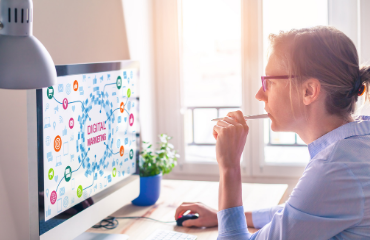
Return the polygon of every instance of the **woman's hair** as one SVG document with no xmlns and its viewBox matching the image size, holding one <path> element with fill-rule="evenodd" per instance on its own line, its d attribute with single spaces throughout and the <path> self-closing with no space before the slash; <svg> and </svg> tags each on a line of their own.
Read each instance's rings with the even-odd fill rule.
<svg viewBox="0 0 370 240">
<path fill-rule="evenodd" d="M 288 70 L 289 74 L 295 76 L 291 80 L 296 82 L 295 86 L 297 90 L 299 85 L 306 80 L 310 78 L 315 78 L 319 80 L 323 89 L 327 94 L 325 106 L 328 113 L 344 117 L 346 117 L 355 111 L 355 104 L 358 98 L 358 92 L 361 91 L 361 85 L 366 84 L 366 101 L 368 97 L 370 78 L 370 66 L 359 66 L 359 60 L 356 48 L 352 41 L 342 32 L 333 27 L 321 26 L 307 28 L 285 32 L 281 32 L 277 35 L 271 33 L 269 37 L 272 54 L 276 55 L 284 67 Z"/>
</svg>

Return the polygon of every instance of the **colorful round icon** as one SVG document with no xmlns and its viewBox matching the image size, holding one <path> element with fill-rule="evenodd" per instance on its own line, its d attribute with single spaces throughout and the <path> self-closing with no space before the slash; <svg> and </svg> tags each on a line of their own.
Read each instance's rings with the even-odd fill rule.
<svg viewBox="0 0 370 240">
<path fill-rule="evenodd" d="M 69 123 L 69 128 L 72 129 L 73 129 L 74 125 L 74 119 L 72 118 L 70 118 Z"/>
<path fill-rule="evenodd" d="M 120 107 L 120 112 L 123 113 L 124 111 L 124 109 L 125 107 L 123 102 L 121 102 Z"/>
<path fill-rule="evenodd" d="M 66 182 L 69 182 L 72 176 L 72 170 L 70 166 L 67 166 L 65 169 L 64 173 L 64 177 Z"/>
<path fill-rule="evenodd" d="M 54 172 L 53 168 L 50 168 L 48 172 L 48 176 L 49 180 L 52 180 L 54 176 Z"/>
<path fill-rule="evenodd" d="M 54 95 L 54 90 L 52 86 L 51 86 L 47 88 L 47 97 L 50 99 L 52 99 Z"/>
<path fill-rule="evenodd" d="M 124 154 L 124 146 L 121 146 L 120 149 L 120 156 L 122 157 Z"/>
<path fill-rule="evenodd" d="M 131 94 L 131 90 L 129 88 L 127 91 L 127 97 L 130 98 Z"/>
<path fill-rule="evenodd" d="M 80 198 L 81 197 L 83 193 L 83 189 L 81 185 L 79 185 L 77 189 L 77 197 Z"/>
<path fill-rule="evenodd" d="M 115 177 L 116 177 L 117 172 L 116 168 L 113 168 L 112 172 L 112 176 Z"/>
<path fill-rule="evenodd" d="M 134 153 L 133 149 L 131 149 L 129 153 L 130 160 L 131 159 L 133 159 Z"/>
<path fill-rule="evenodd" d="M 117 89 L 120 89 L 122 86 L 122 78 L 119 76 L 118 75 L 116 82 Z"/>
<path fill-rule="evenodd" d="M 78 90 L 78 82 L 76 79 L 73 84 L 73 90 L 76 91 Z"/>
<path fill-rule="evenodd" d="M 65 196 L 63 200 L 63 204 L 64 208 L 68 208 L 67 207 L 69 203 L 69 199 L 68 196 Z"/>
<path fill-rule="evenodd" d="M 51 204 L 55 204 L 55 203 L 57 200 L 57 195 L 56 191 L 52 191 L 52 193 L 50 195 L 50 200 Z"/>
<path fill-rule="evenodd" d="M 59 152 L 62 146 L 62 141 L 60 136 L 58 135 L 57 135 L 54 140 L 54 150 L 57 152 Z"/>
<path fill-rule="evenodd" d="M 134 115 L 131 113 L 129 117 L 129 124 L 131 127 L 134 123 Z"/>
<path fill-rule="evenodd" d="M 68 99 L 66 98 L 63 99 L 63 102 L 62 106 L 63 104 L 63 109 L 66 110 L 68 106 Z"/>
</svg>

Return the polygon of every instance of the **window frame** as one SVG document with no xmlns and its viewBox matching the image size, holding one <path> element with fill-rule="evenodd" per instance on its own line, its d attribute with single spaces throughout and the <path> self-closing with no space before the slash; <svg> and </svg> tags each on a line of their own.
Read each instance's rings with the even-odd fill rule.
<svg viewBox="0 0 370 240">
<path fill-rule="evenodd" d="M 262 15 L 263 11 L 263 7 L 262 1 L 242 1 L 243 22 L 244 24 L 242 31 L 243 53 L 243 83 L 246 83 L 242 87 L 244 92 L 243 93 L 243 109 L 246 114 L 263 114 L 262 110 L 264 106 L 264 103 L 256 101 L 254 97 L 257 92 L 261 87 L 260 78 L 263 74 L 263 20 Z M 265 145 L 264 140 L 264 121 L 250 121 L 249 124 L 250 130 L 247 142 L 248 148 L 244 149 L 246 153 L 250 148 L 249 159 L 245 159 L 244 161 L 250 162 L 251 170 L 251 175 L 257 177 L 299 177 L 301 176 L 305 166 L 301 164 L 284 164 L 268 163 L 264 161 L 264 149 Z"/>
</svg>

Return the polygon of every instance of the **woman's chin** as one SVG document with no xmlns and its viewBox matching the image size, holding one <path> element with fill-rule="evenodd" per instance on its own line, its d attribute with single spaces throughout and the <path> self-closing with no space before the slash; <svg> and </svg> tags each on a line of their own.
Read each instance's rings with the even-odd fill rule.
<svg viewBox="0 0 370 240">
<path fill-rule="evenodd" d="M 276 123 L 275 125 L 272 121 L 271 124 L 271 130 L 275 132 L 279 131 L 278 130 L 276 126 Z"/>
<path fill-rule="evenodd" d="M 270 118 L 271 123 L 270 127 L 272 131 L 276 131 L 277 127 L 276 129 L 276 123 L 274 119 L 273 118 L 270 113 L 268 113 L 268 117 Z"/>
<path fill-rule="evenodd" d="M 275 132 L 292 132 L 292 129 L 288 127 L 285 125 L 277 124 L 276 121 L 272 120 L 271 121 L 271 130 Z"/>
<path fill-rule="evenodd" d="M 271 120 L 271 130 L 275 132 L 280 132 L 284 130 L 282 128 L 281 130 L 281 126 L 280 128 L 278 124 L 277 125 L 275 121 Z"/>
</svg>

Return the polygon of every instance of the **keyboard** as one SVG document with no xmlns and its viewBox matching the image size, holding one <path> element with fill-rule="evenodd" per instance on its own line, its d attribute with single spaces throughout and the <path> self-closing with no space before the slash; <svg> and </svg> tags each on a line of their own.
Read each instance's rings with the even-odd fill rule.
<svg viewBox="0 0 370 240">
<path fill-rule="evenodd" d="M 193 235 L 186 234 L 178 232 L 163 230 L 157 230 L 147 238 L 144 240 L 193 240 L 197 239 L 197 237 Z"/>
</svg>

